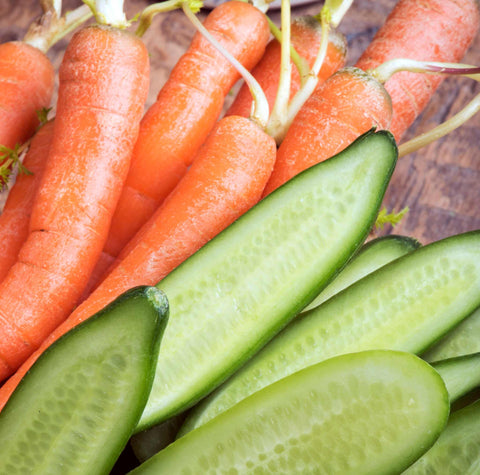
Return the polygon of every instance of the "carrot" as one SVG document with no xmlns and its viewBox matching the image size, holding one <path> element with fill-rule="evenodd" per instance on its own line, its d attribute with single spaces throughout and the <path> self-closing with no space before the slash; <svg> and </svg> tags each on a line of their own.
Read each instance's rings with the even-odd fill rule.
<svg viewBox="0 0 480 475">
<path fill-rule="evenodd" d="M 321 34 L 320 24 L 314 16 L 302 16 L 294 19 L 291 24 L 291 43 L 299 55 L 307 61 L 309 67 L 312 67 L 317 55 L 320 46 Z M 253 69 L 252 73 L 264 91 L 271 110 L 274 105 L 278 88 L 281 57 L 281 44 L 274 38 L 268 45 L 262 58 Z M 329 35 L 329 41 L 327 54 L 318 76 L 320 84 L 336 71 L 345 65 L 346 57 L 346 38 L 338 32 L 332 30 Z M 234 101 L 225 115 L 240 115 L 246 117 L 250 114 L 252 99 L 248 87 L 244 84 L 240 89 Z M 290 94 L 292 98 L 301 86 L 301 77 L 297 68 L 292 66 L 292 73 Z"/>
<path fill-rule="evenodd" d="M 34 197 L 42 176 L 53 135 L 53 122 L 51 121 L 43 125 L 33 137 L 27 153 L 22 164 L 29 170 L 30 174 L 19 174 L 7 197 L 0 219 L 0 282 L 4 278 L 7 272 L 17 259 L 18 253 L 28 234 L 29 223 Z"/>
<path fill-rule="evenodd" d="M 150 107 L 142 121 L 139 136 L 133 154 L 131 168 L 113 219 L 103 258 L 108 262 L 114 258 L 140 227 L 145 223 L 182 177 L 217 120 L 222 109 L 225 97 L 240 76 L 233 66 L 201 35 L 197 33 L 188 49 L 172 71 L 168 80 L 159 93 L 156 102 Z M 234 0 L 219 5 L 206 18 L 204 25 L 224 47 L 248 69 L 252 68 L 262 56 L 269 37 L 268 24 L 264 15 L 250 4 Z"/>
<path fill-rule="evenodd" d="M 388 60 L 398 58 L 407 58 L 432 61 L 457 62 L 463 57 L 479 29 L 480 17 L 477 0 L 400 0 L 390 14 L 382 27 L 357 62 L 356 66 L 365 70 L 373 69 Z M 384 85 L 392 98 L 393 114 L 390 129 L 398 141 L 424 108 L 443 79 L 440 75 L 430 75 L 402 72 L 395 75 Z"/>
<path fill-rule="evenodd" d="M 59 74 L 60 82 L 52 142 L 46 167 L 33 206 L 28 237 L 19 253 L 18 259 L 0 285 L 0 379 L 4 379 L 15 370 L 70 313 L 86 284 L 106 240 L 110 221 L 128 170 L 131 153 L 135 142 L 148 88 L 148 54 L 142 41 L 133 35 L 116 28 L 100 25 L 95 25 L 81 30 L 74 35 L 66 50 Z"/>
<path fill-rule="evenodd" d="M 382 85 L 368 74 L 357 68 L 344 68 L 328 78 L 322 86 L 316 89 L 296 116 L 278 150 L 274 168 L 263 194 L 265 196 L 303 170 L 336 154 L 352 142 L 360 135 L 373 127 L 380 129 L 388 129 L 392 113 L 390 97 Z"/>
<path fill-rule="evenodd" d="M 54 341 L 116 297 L 121 292 L 142 282 L 156 283 L 258 201 L 273 166 L 276 149 L 275 141 L 250 120 L 239 116 L 230 116 L 224 118 L 218 123 L 201 148 L 190 169 L 162 205 L 127 246 L 106 278 L 97 288 L 44 342 L 41 346 L 0 389 L 0 409 L 6 401 L 18 382 L 40 354 Z"/>
<path fill-rule="evenodd" d="M 12 41 L 0 44 L 0 160 L 0 165 L 4 165 L 0 170 L 0 189 L 5 186 L 12 171 L 14 164 L 5 162 L 9 158 L 9 151 L 22 144 L 32 136 L 39 123 L 38 112 L 50 106 L 55 83 L 55 73 L 54 68 L 46 53 L 50 47 L 72 30 L 91 16 L 88 8 L 84 5 L 71 12 L 67 12 L 62 18 L 58 9 L 58 3 L 51 0 L 42 0 L 43 15 L 31 25 L 22 41 Z"/>
</svg>

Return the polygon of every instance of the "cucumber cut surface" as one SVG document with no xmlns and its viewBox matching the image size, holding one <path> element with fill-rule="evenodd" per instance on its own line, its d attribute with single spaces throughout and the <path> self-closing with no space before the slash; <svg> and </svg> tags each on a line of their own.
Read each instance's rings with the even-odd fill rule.
<svg viewBox="0 0 480 475">
<path fill-rule="evenodd" d="M 60 338 L 43 353 L 22 380 L 0 414 L 0 473 L 7 474 L 108 474 L 128 440 L 141 414 L 151 387 L 159 344 L 168 313 L 168 303 L 164 294 L 154 287 L 139 287 L 125 293 L 104 309 Z"/>
<path fill-rule="evenodd" d="M 349 261 L 347 265 L 335 278 L 303 311 L 306 311 L 316 307 L 356 281 L 392 261 L 420 247 L 420 243 L 415 239 L 407 236 L 389 235 L 374 239 L 363 246 L 355 256 Z"/>
<path fill-rule="evenodd" d="M 451 414 L 448 424 L 432 448 L 403 473 L 407 475 L 445 474 L 474 475 L 480 473 L 480 400 Z"/>
<path fill-rule="evenodd" d="M 177 268 L 157 285 L 168 295 L 171 312 L 158 360 L 158 368 L 151 393 L 137 430 L 142 430 L 165 420 L 191 406 L 224 380 L 271 338 L 317 295 L 365 240 L 378 212 L 386 188 L 396 163 L 397 148 L 389 132 L 370 132 L 362 136 L 340 154 L 305 171 L 272 193 Z"/>
<path fill-rule="evenodd" d="M 300 371 L 256 393 L 208 423 L 184 436 L 131 472 L 135 474 L 165 473 L 172 474 L 228 473 L 285 474 L 322 473 L 348 475 L 399 473 L 429 449 L 445 426 L 449 412 L 448 396 L 442 379 L 427 363 L 412 354 L 392 351 L 370 351 L 336 357 Z"/>
<path fill-rule="evenodd" d="M 340 354 L 373 349 L 391 349 L 420 353 L 480 305 L 480 231 L 454 236 L 420 248 L 395 260 L 363 278 L 319 306 L 297 317 L 269 343 L 223 384 L 196 406 L 190 413 L 179 434 L 183 434 L 205 423 L 249 395 L 278 380 L 307 366 Z"/>
</svg>

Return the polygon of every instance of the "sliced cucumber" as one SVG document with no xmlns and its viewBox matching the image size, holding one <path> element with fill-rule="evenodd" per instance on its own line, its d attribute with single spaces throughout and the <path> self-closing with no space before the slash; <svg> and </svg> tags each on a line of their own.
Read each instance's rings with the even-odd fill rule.
<svg viewBox="0 0 480 475">
<path fill-rule="evenodd" d="M 159 355 L 157 372 L 151 394 L 137 431 L 161 422 L 191 406 L 224 380 L 271 338 L 319 293 L 365 240 L 377 214 L 396 161 L 397 148 L 389 132 L 370 132 L 362 136 L 340 154 L 303 172 L 271 194 L 168 275 L 158 285 L 169 297 L 171 315 Z"/>
<path fill-rule="evenodd" d="M 465 355 L 435 362 L 431 365 L 438 371 L 445 383 L 449 394 L 451 403 L 455 402 L 461 397 L 467 394 L 474 389 L 480 386 L 480 353 L 473 353 L 475 354 Z"/>
<path fill-rule="evenodd" d="M 348 475 L 399 473 L 429 449 L 438 437 L 446 422 L 449 412 L 448 396 L 442 379 L 427 363 L 412 354 L 389 351 L 369 351 L 340 356 L 306 368 L 254 394 L 208 423 L 184 436 L 131 472 L 135 474 L 163 473 L 170 474 L 230 473 L 284 474 L 323 473 Z"/>
<path fill-rule="evenodd" d="M 128 440 L 144 408 L 152 383 L 161 334 L 165 326 L 168 306 L 164 293 L 153 287 L 139 287 L 125 293 L 99 313 L 66 334 L 49 347 L 39 358 L 22 380 L 0 414 L 0 473 L 5 474 L 100 474 L 109 472 Z"/>
<path fill-rule="evenodd" d="M 446 427 L 432 448 L 402 474 L 406 475 L 427 474 L 477 475 L 480 471 L 480 400 L 453 413 L 450 418 Z"/>
<path fill-rule="evenodd" d="M 400 350 L 420 353 L 480 305 L 480 231 L 455 236 L 424 246 L 384 266 L 353 284 L 318 307 L 299 316 L 227 381 L 191 411 L 179 435 L 183 434 L 204 423 L 259 389 L 307 366 L 339 354 L 378 348 Z"/>
<path fill-rule="evenodd" d="M 422 355 L 423 359 L 430 362 L 437 361 L 473 353 L 480 352 L 480 307 L 468 317 L 461 322 L 433 346 Z"/>
<path fill-rule="evenodd" d="M 392 235 L 375 238 L 363 246 L 356 255 L 352 257 L 348 264 L 335 278 L 310 304 L 305 307 L 304 312 L 316 307 L 356 281 L 395 259 L 404 255 L 420 247 L 420 243 L 416 239 L 404 236 Z"/>
</svg>

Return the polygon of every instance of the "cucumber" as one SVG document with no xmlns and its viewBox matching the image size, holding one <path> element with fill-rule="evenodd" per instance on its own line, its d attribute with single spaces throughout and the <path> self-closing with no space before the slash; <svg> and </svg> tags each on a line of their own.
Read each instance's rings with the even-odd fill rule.
<svg viewBox="0 0 480 475">
<path fill-rule="evenodd" d="M 108 474 L 127 442 L 143 410 L 152 384 L 161 335 L 165 327 L 168 305 L 165 295 L 154 287 L 139 287 L 125 293 L 104 309 L 57 340 L 42 354 L 21 381 L 0 414 L 0 473 L 12 475 L 17 474 Z"/>
<path fill-rule="evenodd" d="M 433 346 L 422 354 L 422 358 L 430 362 L 438 361 L 463 355 L 480 352 L 480 307 L 471 314 L 471 315 L 461 322 Z"/>
<path fill-rule="evenodd" d="M 137 430 L 143 430 L 187 409 L 221 383 L 269 340 L 320 292 L 363 242 L 371 229 L 396 162 L 397 152 L 395 141 L 388 131 L 366 133 L 338 155 L 306 170 L 268 196 L 178 267 L 157 285 L 168 295 L 171 313 L 159 355 L 156 375 L 151 393 Z"/>
<path fill-rule="evenodd" d="M 446 427 L 432 448 L 427 452 L 402 474 L 406 475 L 446 474 L 473 475 L 480 473 L 480 399 L 470 405 L 452 413 Z"/>
<path fill-rule="evenodd" d="M 227 381 L 193 409 L 179 432 L 182 435 L 209 420 L 259 389 L 302 368 L 339 354 L 378 348 L 400 350 L 420 353 L 480 305 L 480 231 L 450 237 L 423 247 L 395 260 L 366 276 L 319 306 L 299 316 Z"/>
<path fill-rule="evenodd" d="M 374 239 L 363 246 L 356 255 L 352 257 L 348 264 L 335 278 L 303 311 L 306 311 L 316 307 L 330 298 L 334 295 L 361 278 L 395 259 L 412 251 L 420 247 L 420 243 L 416 239 L 405 236 L 393 235 L 389 235 Z"/>
<path fill-rule="evenodd" d="M 379 350 L 343 355 L 306 368 L 254 394 L 208 423 L 179 439 L 132 471 L 131 474 L 148 474 L 253 473 L 258 474 L 285 473 L 289 474 L 322 473 L 349 475 L 399 473 L 429 449 L 445 426 L 449 413 L 448 395 L 442 379 L 426 362 L 409 353 Z"/>
<path fill-rule="evenodd" d="M 443 360 L 438 361 L 432 364 L 445 382 L 449 395 L 451 403 L 455 402 L 461 397 L 467 394 L 474 389 L 480 386 L 480 353 L 473 353 L 475 354 L 464 355 Z"/>
</svg>

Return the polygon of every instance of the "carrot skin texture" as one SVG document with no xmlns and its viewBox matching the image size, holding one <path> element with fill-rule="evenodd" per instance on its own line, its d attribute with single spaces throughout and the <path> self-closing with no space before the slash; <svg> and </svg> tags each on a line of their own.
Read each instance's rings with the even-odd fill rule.
<svg viewBox="0 0 480 475">
<path fill-rule="evenodd" d="M 0 44 L 0 144 L 10 148 L 27 140 L 34 132 L 39 123 L 37 111 L 50 105 L 54 87 L 55 74 L 54 69 L 48 57 L 38 49 L 26 43 L 19 41 L 12 41 Z"/>
<path fill-rule="evenodd" d="M 265 94 L 271 111 L 273 109 L 278 89 L 281 60 L 281 44 L 275 39 L 271 39 L 262 58 L 252 70 L 252 74 L 261 86 Z M 321 41 L 321 28 L 319 23 L 314 17 L 304 16 L 293 19 L 291 26 L 291 43 L 298 53 L 306 60 L 311 68 L 314 64 Z M 339 69 L 345 66 L 347 45 L 345 37 L 339 33 L 332 31 L 329 37 L 329 42 L 326 57 L 318 75 L 319 80 L 317 86 L 321 84 L 330 76 Z M 226 115 L 240 115 L 248 118 L 251 112 L 252 98 L 248 86 L 244 84 L 240 89 L 234 101 L 228 110 Z M 292 63 L 290 98 L 292 98 L 299 89 L 301 84 L 301 79 L 297 67 Z"/>
<path fill-rule="evenodd" d="M 363 133 L 374 127 L 378 129 L 388 129 L 390 123 L 392 111 L 390 97 L 381 84 L 358 68 L 344 68 L 331 76 L 323 85 L 315 90 L 294 119 L 277 153 L 277 159 L 271 176 L 264 191 L 265 196 L 300 172 L 313 165 L 329 158 L 345 148 Z"/>
<path fill-rule="evenodd" d="M 41 352 L 64 333 L 91 316 L 96 308 L 101 308 L 108 302 L 112 301 L 121 290 L 135 286 L 137 282 L 149 282 L 156 283 L 204 244 L 258 202 L 275 160 L 276 145 L 273 139 L 262 131 L 248 119 L 230 115 L 219 122 L 200 150 L 191 168 L 163 204 L 123 251 L 112 271 L 100 285 L 44 342 L 41 346 L 0 389 L 0 409 L 22 377 Z"/>
<path fill-rule="evenodd" d="M 132 165 L 113 220 L 105 251 L 113 256 L 117 256 L 119 252 L 141 226 L 145 223 L 182 177 L 217 120 L 222 110 L 225 97 L 240 76 L 233 66 L 198 32 L 194 37 L 189 48 L 173 69 L 168 80 L 159 93 L 157 99 L 144 116 L 132 159 Z M 219 5 L 206 18 L 204 25 L 223 46 L 248 69 L 252 68 L 262 56 L 269 38 L 268 24 L 264 15 L 250 4 L 233 0 Z"/>
<path fill-rule="evenodd" d="M 465 54 L 478 31 L 480 23 L 480 14 L 477 0 L 429 0 L 425 1 L 409 0 L 400 0 L 391 12 L 383 26 L 379 29 L 374 38 L 355 65 L 364 70 L 373 69 L 389 59 L 406 58 L 421 60 L 449 62 L 459 62 Z M 398 143 L 406 131 L 425 107 L 444 78 L 443 76 L 406 72 L 400 72 L 392 76 L 384 85 L 391 96 L 393 107 L 393 116 L 390 128 Z"/>
<path fill-rule="evenodd" d="M 17 259 L 18 252 L 28 236 L 29 222 L 35 194 L 39 184 L 45 165 L 53 135 L 53 122 L 46 122 L 34 136 L 24 159 L 23 164 L 32 174 L 19 174 L 9 193 L 0 217 L 0 282 L 5 277 L 8 271 Z"/>
<path fill-rule="evenodd" d="M 128 33 L 108 27 L 91 26 L 77 32 L 70 42 L 60 69 L 60 83 L 57 110 L 49 156 L 33 206 L 28 236 L 19 253 L 18 259 L 0 285 L 0 359 L 11 371 L 0 373 L 0 381 L 14 371 L 71 312 L 85 285 L 105 243 L 110 220 L 128 170 L 131 152 L 138 133 L 138 128 L 147 94 L 149 65 L 147 51 L 141 40 Z"/>
</svg>

